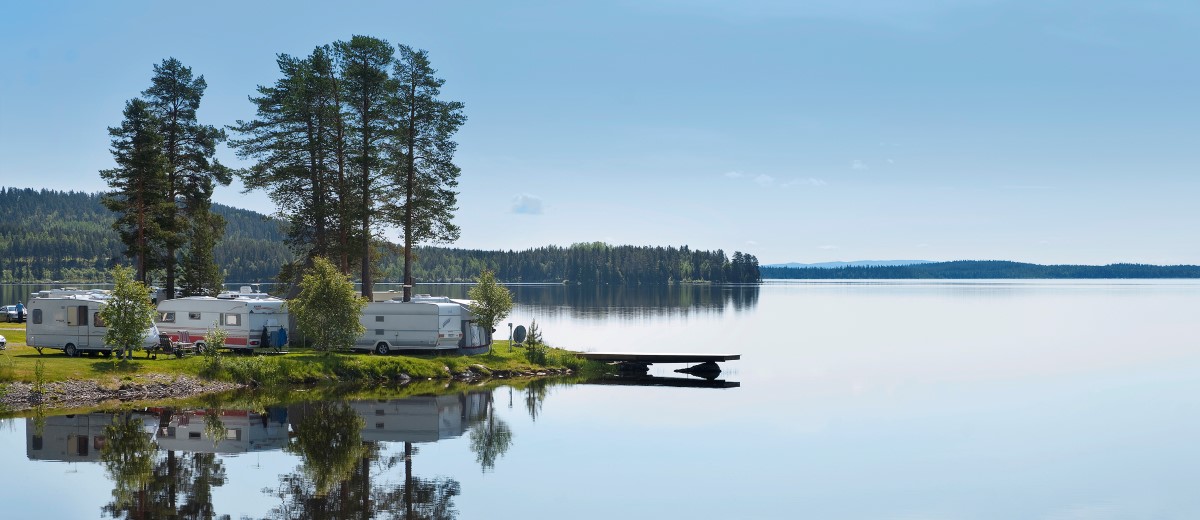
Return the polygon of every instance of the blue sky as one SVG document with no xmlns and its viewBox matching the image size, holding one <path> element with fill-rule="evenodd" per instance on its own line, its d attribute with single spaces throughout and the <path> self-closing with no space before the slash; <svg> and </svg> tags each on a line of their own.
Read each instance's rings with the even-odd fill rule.
<svg viewBox="0 0 1200 520">
<path fill-rule="evenodd" d="M 922 0 L 806 1 L 611 0 L 567 2 L 222 2 L 25 2 L 4 6 L 0 30 L 0 185 L 98 191 L 106 188 L 97 171 L 113 166 L 106 129 L 119 123 L 124 102 L 148 87 L 153 64 L 175 56 L 209 84 L 199 114 L 202 123 L 221 125 L 255 116 L 246 96 L 277 78 L 275 54 L 305 55 L 315 46 L 363 33 L 425 49 L 446 82 L 444 96 L 465 103 L 468 121 L 458 136 L 461 183 L 458 248 L 512 249 L 587 241 L 748 251 L 765 263 L 876 259 L 1006 259 L 1044 263 L 1200 263 L 1200 196 L 1200 3 L 1192 1 L 1050 1 Z M 263 193 L 242 194 L 237 186 L 219 190 L 217 202 L 266 212 L 275 210 Z M 226 147 L 219 154 L 227 164 L 246 166 Z"/>
</svg>

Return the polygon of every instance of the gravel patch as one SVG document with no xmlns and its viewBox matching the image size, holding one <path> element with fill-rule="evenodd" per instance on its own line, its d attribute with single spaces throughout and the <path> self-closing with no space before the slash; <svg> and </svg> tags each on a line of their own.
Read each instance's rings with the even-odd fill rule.
<svg viewBox="0 0 1200 520">
<path fill-rule="evenodd" d="M 92 406 L 109 401 L 136 401 L 181 398 L 241 388 L 245 385 L 215 381 L 207 381 L 185 376 L 150 375 L 137 382 L 114 379 L 106 383 L 90 380 L 80 380 L 46 383 L 42 392 L 34 392 L 32 384 L 16 382 L 8 384 L 0 402 L 6 410 L 12 412 L 24 410 L 40 405 L 50 408 L 71 408 Z"/>
</svg>

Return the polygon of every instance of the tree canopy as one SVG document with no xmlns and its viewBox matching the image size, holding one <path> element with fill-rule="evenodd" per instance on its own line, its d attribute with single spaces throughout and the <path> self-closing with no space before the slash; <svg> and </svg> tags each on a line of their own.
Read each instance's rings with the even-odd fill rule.
<svg viewBox="0 0 1200 520">
<path fill-rule="evenodd" d="M 451 138 L 465 120 L 462 103 L 438 100 L 443 80 L 435 77 L 426 52 L 370 36 L 355 35 L 351 39 L 317 47 L 308 57 L 300 58 L 282 54 L 276 58 L 281 77 L 272 86 L 259 86 L 257 95 L 250 98 L 256 109 L 256 118 L 229 127 L 241 136 L 231 141 L 240 156 L 257 162 L 241 174 L 248 189 L 265 189 L 279 208 L 279 216 L 288 221 L 288 241 L 305 266 L 316 257 L 332 258 L 341 271 L 348 274 L 356 262 L 364 297 L 371 297 L 378 260 L 378 235 L 387 228 L 401 228 L 404 239 L 404 281 L 412 283 L 413 246 L 422 242 L 447 242 L 458 238 L 458 228 L 451 222 L 456 206 L 458 167 L 452 162 L 456 146 Z"/>
</svg>

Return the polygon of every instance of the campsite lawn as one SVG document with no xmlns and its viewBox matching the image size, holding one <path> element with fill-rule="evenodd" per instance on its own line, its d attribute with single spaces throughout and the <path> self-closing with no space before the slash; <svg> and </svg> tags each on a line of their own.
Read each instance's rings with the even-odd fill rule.
<svg viewBox="0 0 1200 520">
<path fill-rule="evenodd" d="M 223 352 L 217 360 L 200 355 L 190 355 L 180 358 L 160 353 L 156 359 L 147 359 L 145 352 L 137 352 L 132 359 L 118 360 L 114 357 L 68 357 L 59 350 L 44 349 L 43 355 L 25 344 L 25 330 L 22 324 L 0 324 L 0 332 L 8 341 L 8 348 L 0 353 L 0 383 L 9 381 L 34 382 L 39 361 L 41 362 L 43 382 L 75 380 L 96 380 L 101 382 L 138 381 L 148 375 L 174 374 L 260 385 L 277 384 L 345 383 L 404 380 L 404 376 L 416 379 L 450 379 L 456 374 L 472 371 L 484 376 L 494 373 L 509 374 L 527 374 L 556 369 L 571 368 L 574 372 L 603 369 L 599 366 L 577 359 L 572 352 L 551 348 L 544 366 L 526 360 L 524 347 L 510 348 L 507 340 L 496 341 L 490 353 L 475 355 L 421 353 L 383 356 L 349 353 L 326 353 L 303 348 L 293 349 L 286 354 L 264 353 L 249 355 Z"/>
</svg>

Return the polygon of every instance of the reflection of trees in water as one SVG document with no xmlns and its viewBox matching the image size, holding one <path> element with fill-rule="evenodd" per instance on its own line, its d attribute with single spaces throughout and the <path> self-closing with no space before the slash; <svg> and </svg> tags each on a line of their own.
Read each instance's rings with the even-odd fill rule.
<svg viewBox="0 0 1200 520">
<path fill-rule="evenodd" d="M 495 467 L 495 461 L 506 453 L 512 443 L 512 437 L 513 433 L 507 422 L 495 416 L 493 402 L 489 399 L 487 407 L 486 418 L 472 427 L 470 433 L 470 443 L 471 449 L 476 455 L 476 460 L 481 466 L 481 471 L 486 472 Z"/>
<path fill-rule="evenodd" d="M 335 483 L 346 480 L 354 470 L 365 449 L 359 436 L 364 422 L 357 412 L 343 402 L 318 402 L 303 407 L 304 412 L 294 425 L 295 437 L 285 450 L 300 456 L 303 461 L 302 471 L 312 480 L 317 495 L 326 495 Z"/>
<path fill-rule="evenodd" d="M 544 402 L 549 393 L 550 381 L 540 379 L 531 381 L 524 391 L 524 395 L 525 407 L 531 418 L 535 422 L 540 414 Z"/>
<path fill-rule="evenodd" d="M 457 480 L 445 477 L 429 479 L 414 476 L 413 463 L 417 450 L 410 442 L 403 442 L 404 453 L 385 455 L 379 443 L 361 441 L 360 433 L 364 425 L 361 416 L 347 404 L 324 402 L 289 408 L 295 435 L 293 443 L 286 449 L 302 458 L 299 470 L 282 476 L 279 488 L 262 490 L 279 499 L 279 505 L 270 511 L 268 517 L 289 519 L 378 518 L 448 520 L 458 517 L 452 500 L 462 492 Z M 405 468 L 404 480 L 397 484 L 380 477 L 402 462 Z"/>
<path fill-rule="evenodd" d="M 160 455 L 142 417 L 135 417 L 131 411 L 113 415 L 113 423 L 105 429 L 105 444 L 101 453 L 101 459 L 114 486 L 113 501 L 102 507 L 102 512 L 114 518 L 164 518 L 199 519 L 228 518 L 228 514 L 217 518 L 213 509 L 212 489 L 226 484 L 225 466 L 213 453 L 185 453 L 179 456 L 171 449 Z M 159 415 L 160 427 L 168 425 L 174 408 L 164 408 Z"/>
<path fill-rule="evenodd" d="M 103 512 L 115 518 L 144 518 L 161 516 L 166 510 L 150 501 L 148 496 L 154 468 L 157 448 L 149 433 L 145 431 L 142 419 L 134 416 L 130 410 L 120 414 L 114 414 L 112 423 L 105 428 L 105 443 L 102 448 L 101 457 L 106 473 L 114 487 L 112 493 L 113 501 L 102 508 Z"/>
<path fill-rule="evenodd" d="M 374 456 L 371 448 L 359 439 L 364 420 L 350 407 L 343 402 L 317 402 L 290 408 L 289 414 L 295 436 L 285 450 L 300 457 L 301 464 L 297 471 L 283 476 L 278 489 L 265 489 L 264 493 L 271 494 L 280 499 L 280 505 L 270 511 L 271 518 L 332 518 L 367 517 L 370 506 L 369 462 Z"/>
<path fill-rule="evenodd" d="M 212 499 L 212 489 L 226 484 L 226 474 L 224 464 L 212 453 L 192 453 L 184 455 L 184 463 L 180 472 L 181 482 L 185 485 L 178 490 L 186 497 L 184 503 L 178 510 L 179 518 L 190 519 L 209 519 L 214 518 Z"/>
<path fill-rule="evenodd" d="M 721 313 L 731 309 L 735 312 L 751 310 L 757 305 L 760 289 L 759 285 L 699 285 L 682 284 L 674 285 L 612 286 L 538 285 L 523 285 L 509 286 L 518 305 L 532 307 L 539 314 L 554 316 L 565 313 L 573 317 L 590 318 L 601 318 L 615 315 L 634 318 L 697 313 Z M 469 285 L 417 285 L 416 292 L 448 296 L 452 298 L 465 298 Z"/>
<path fill-rule="evenodd" d="M 404 443 L 405 480 L 398 488 L 381 489 L 382 493 L 377 494 L 379 510 L 390 513 L 388 517 L 408 520 L 412 519 L 431 520 L 451 520 L 458 517 L 453 505 L 453 498 L 461 493 L 461 487 L 458 481 L 447 477 L 424 479 L 414 476 L 412 467 L 414 450 L 411 442 Z"/>
</svg>

